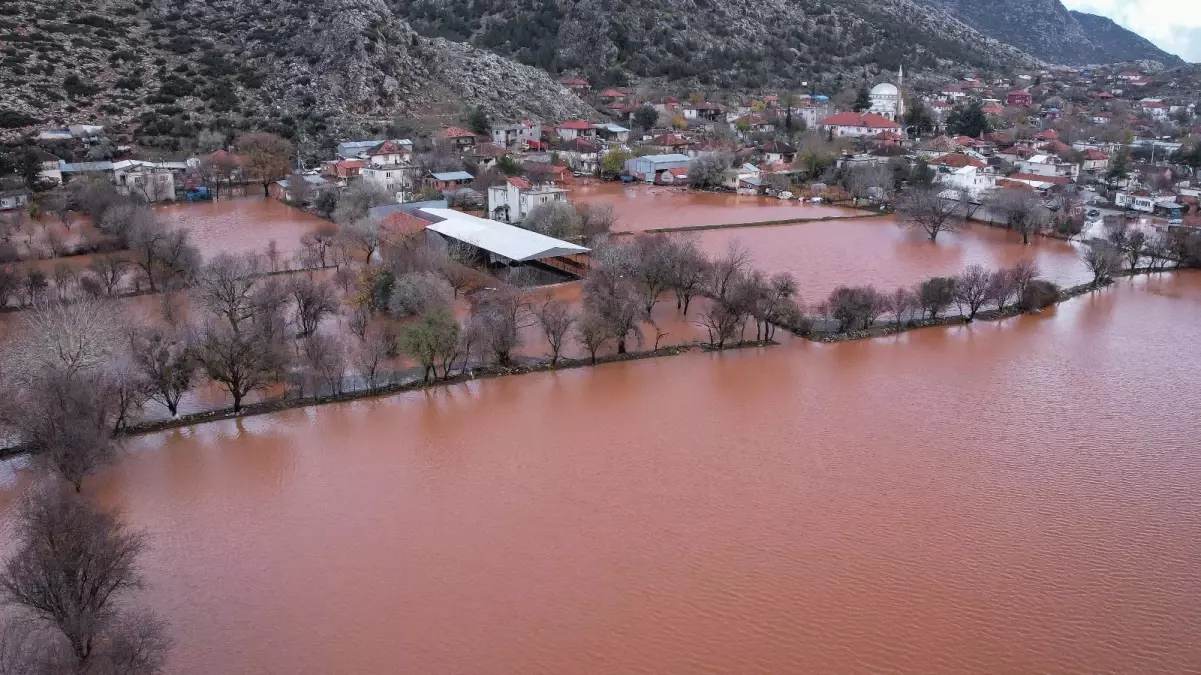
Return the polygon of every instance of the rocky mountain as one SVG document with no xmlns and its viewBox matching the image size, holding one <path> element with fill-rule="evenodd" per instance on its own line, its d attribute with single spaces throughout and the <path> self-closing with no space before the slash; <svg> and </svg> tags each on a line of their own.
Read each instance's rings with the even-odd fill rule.
<svg viewBox="0 0 1201 675">
<path fill-rule="evenodd" d="M 1013 46 L 1037 58 L 1051 63 L 1067 65 L 1105 64 L 1141 60 L 1154 60 L 1169 66 L 1182 65 L 1181 59 L 1160 49 L 1144 38 L 1119 26 L 1108 18 L 1066 9 L 1060 0 L 930 0 L 921 0 L 930 6 L 947 12 L 985 35 Z"/>
<path fill-rule="evenodd" d="M 279 130 L 299 139 L 340 136 L 372 122 L 385 123 L 398 116 L 437 115 L 456 120 L 478 107 L 497 117 L 561 119 L 595 114 L 590 107 L 544 72 L 468 45 L 418 35 L 381 0 L 189 0 L 0 0 L 0 128 L 84 122 L 133 123 L 133 136 L 146 144 L 197 135 L 202 125 Z"/>
<path fill-rule="evenodd" d="M 940 69 L 954 64 L 993 69 L 1032 61 L 1020 51 L 990 39 L 940 9 L 911 0 L 388 0 L 394 12 L 406 19 L 421 35 L 442 37 L 481 46 L 551 72 L 577 72 L 607 85 L 623 82 L 629 75 L 725 88 L 797 87 L 802 80 L 818 80 L 825 88 L 860 82 L 865 72 L 894 71 L 903 63 L 909 70 Z"/>
</svg>

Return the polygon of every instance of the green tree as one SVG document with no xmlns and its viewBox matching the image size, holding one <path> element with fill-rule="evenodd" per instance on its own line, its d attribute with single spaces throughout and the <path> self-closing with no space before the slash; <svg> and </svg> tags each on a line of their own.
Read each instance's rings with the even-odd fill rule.
<svg viewBox="0 0 1201 675">
<path fill-rule="evenodd" d="M 644 129 L 651 129 L 657 124 L 659 116 L 658 111 L 652 106 L 648 104 L 644 104 L 634 115 L 634 121 L 636 125 Z"/>
<path fill-rule="evenodd" d="M 446 309 L 438 309 L 423 314 L 414 322 L 405 327 L 400 336 L 399 343 L 401 351 L 415 360 L 423 369 L 423 381 L 431 381 L 437 379 L 437 365 L 441 357 L 444 361 L 447 354 L 454 351 L 459 343 L 460 326 Z"/>
<path fill-rule="evenodd" d="M 1111 156 L 1110 163 L 1110 167 L 1106 177 L 1111 180 L 1123 178 L 1130 172 L 1130 152 L 1128 148 L 1123 147 Z"/>
<path fill-rule="evenodd" d="M 491 122 L 487 113 L 481 108 L 476 108 L 469 116 L 467 121 L 469 129 L 474 132 L 480 134 L 489 133 Z"/>
<path fill-rule="evenodd" d="M 504 155 L 496 162 L 496 169 L 506 176 L 515 176 L 521 174 L 521 167 L 511 155 Z"/>
<path fill-rule="evenodd" d="M 965 106 L 958 107 L 952 111 L 948 118 L 947 127 L 952 134 L 978 138 L 984 134 L 989 133 L 993 130 L 991 124 L 982 109 L 982 104 L 976 100 Z"/>
<path fill-rule="evenodd" d="M 856 112 L 862 112 L 870 109 L 872 105 L 868 89 L 864 86 L 861 86 L 858 91 L 856 99 L 853 105 L 853 110 Z"/>
<path fill-rule="evenodd" d="M 913 127 L 919 135 L 933 132 L 935 126 L 933 117 L 929 109 L 918 100 L 907 110 L 904 116 L 904 122 L 907 127 Z"/>
<path fill-rule="evenodd" d="M 620 175 L 624 169 L 624 163 L 635 155 L 627 151 L 619 149 L 608 151 L 601 160 L 601 175 L 614 176 Z"/>
<path fill-rule="evenodd" d="M 919 159 L 910 175 L 910 181 L 916 185 L 929 186 L 933 184 L 935 176 L 934 171 L 930 168 L 928 163 L 923 159 Z"/>
</svg>

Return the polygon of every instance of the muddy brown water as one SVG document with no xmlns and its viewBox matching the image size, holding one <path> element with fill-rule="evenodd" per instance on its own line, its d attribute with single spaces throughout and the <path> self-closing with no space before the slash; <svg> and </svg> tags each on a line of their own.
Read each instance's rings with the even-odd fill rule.
<svg viewBox="0 0 1201 675">
<path fill-rule="evenodd" d="M 548 673 L 1193 673 L 1201 671 L 1201 456 L 1196 449 L 1201 423 L 1189 398 L 1201 374 L 1201 275 L 1184 273 L 1129 280 L 1035 316 L 831 346 L 798 341 L 775 348 L 676 357 L 485 381 L 393 397 L 198 426 L 134 439 L 121 460 L 87 487 L 150 534 L 143 601 L 170 618 L 177 643 L 168 668 L 171 673 Z M 5 509 L 21 486 L 20 472 L 0 494 Z"/>
<path fill-rule="evenodd" d="M 796 276 L 804 301 L 811 303 L 822 300 L 834 288 L 843 284 L 874 284 L 886 292 L 900 285 L 909 285 L 936 275 L 955 275 L 972 263 L 994 268 L 1011 265 L 1021 259 L 1030 259 L 1037 263 L 1044 277 L 1066 287 L 1085 282 L 1092 278 L 1081 261 L 1076 244 L 1044 237 L 1034 237 L 1029 245 L 1022 244 L 1020 235 L 1002 228 L 973 224 L 961 232 L 943 233 L 932 243 L 924 233 L 898 227 L 896 217 L 855 218 L 765 227 L 722 229 L 673 235 L 695 237 L 705 251 L 712 255 L 722 255 L 734 241 L 749 253 L 755 266 L 766 273 L 789 272 Z"/>
<path fill-rule="evenodd" d="M 274 239 L 283 256 L 300 250 L 300 237 L 326 221 L 276 200 L 260 197 L 242 197 L 203 202 L 173 204 L 156 207 L 159 218 L 167 224 L 187 229 L 203 256 L 207 258 L 222 252 L 265 252 L 270 241 Z"/>
<path fill-rule="evenodd" d="M 690 191 L 685 188 L 599 182 L 572 186 L 569 198 L 573 201 L 583 203 L 607 202 L 613 205 L 617 220 L 614 231 L 643 231 L 650 229 L 749 223 L 855 215 L 863 212 L 824 205 L 802 204 L 796 201 L 782 201 L 769 197 Z"/>
</svg>

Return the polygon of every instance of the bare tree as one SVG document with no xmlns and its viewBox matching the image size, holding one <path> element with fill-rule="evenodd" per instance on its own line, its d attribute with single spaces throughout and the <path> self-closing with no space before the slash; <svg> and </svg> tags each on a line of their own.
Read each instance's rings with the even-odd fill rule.
<svg viewBox="0 0 1201 675">
<path fill-rule="evenodd" d="M 318 282 L 306 275 L 296 275 L 285 285 L 295 305 L 295 322 L 298 334 L 303 337 L 314 333 L 324 318 L 337 312 L 340 306 L 340 300 L 334 287 L 327 281 Z"/>
<path fill-rule="evenodd" d="M 193 293 L 198 303 L 226 321 L 235 331 L 246 321 L 254 317 L 259 308 L 255 298 L 260 287 L 263 270 L 261 258 L 254 254 L 235 254 L 221 253 L 205 265 L 197 276 Z"/>
<path fill-rule="evenodd" d="M 1013 268 L 1003 268 L 993 272 L 991 276 L 987 291 L 987 301 L 996 305 L 999 311 L 1004 311 L 1011 300 L 1018 296 L 1017 287 L 1018 277 Z"/>
<path fill-rule="evenodd" d="M 825 303 L 826 311 L 830 317 L 839 321 L 839 332 L 870 329 L 878 318 L 889 309 L 889 298 L 872 286 L 868 285 L 858 287 L 841 286 L 833 290 Z"/>
<path fill-rule="evenodd" d="M 381 245 L 381 229 L 378 221 L 365 217 L 351 222 L 342 226 L 338 234 L 339 241 L 350 251 L 362 253 L 366 264 L 370 264 L 371 259 Z"/>
<path fill-rule="evenodd" d="M 186 334 L 150 329 L 134 331 L 131 337 L 131 353 L 134 364 L 144 380 L 151 399 L 167 407 L 172 417 L 177 416 L 180 400 L 191 389 L 197 366 Z"/>
<path fill-rule="evenodd" d="M 111 296 L 117 293 L 128 272 L 131 263 L 127 255 L 118 253 L 96 256 L 86 269 L 93 277 L 97 279 L 107 295 Z"/>
<path fill-rule="evenodd" d="M 565 201 L 551 201 L 539 205 L 531 209 L 521 224 L 523 228 L 560 239 L 571 239 L 583 235 L 583 221 L 575 206 Z"/>
<path fill-rule="evenodd" d="M 948 277 L 934 277 L 919 284 L 916 290 L 919 301 L 919 306 L 930 319 L 937 319 L 939 315 L 955 301 L 955 279 Z"/>
<path fill-rule="evenodd" d="M 65 648 L 60 650 L 56 634 L 49 633 L 46 628 L 26 619 L 8 616 L 0 618 L 0 675 L 56 675 L 73 670 L 72 658 Z"/>
<path fill-rule="evenodd" d="M 977 264 L 969 266 L 955 278 L 954 291 L 954 297 L 968 321 L 972 321 L 978 312 L 988 300 L 990 296 L 990 291 L 993 287 L 993 272 Z"/>
<path fill-rule="evenodd" d="M 888 311 L 892 312 L 895 325 L 899 325 L 907 321 L 906 316 L 911 318 L 914 311 L 918 309 L 919 305 L 917 297 L 913 290 L 905 287 L 897 287 L 888 298 Z"/>
<path fill-rule="evenodd" d="M 724 184 L 734 162 L 734 156 L 723 153 L 711 153 L 698 156 L 688 166 L 688 177 L 691 185 L 697 188 L 713 188 L 720 187 Z"/>
<path fill-rule="evenodd" d="M 586 307 L 577 325 L 576 332 L 577 338 L 589 353 L 591 365 L 595 365 L 597 353 L 611 338 L 608 324 L 603 317 L 593 309 Z"/>
<path fill-rule="evenodd" d="M 957 231 L 965 225 L 959 214 L 960 208 L 958 201 L 944 197 L 945 188 L 938 185 L 911 185 L 902 192 L 896 203 L 896 210 L 902 217 L 898 224 L 911 229 L 920 229 L 928 235 L 931 241 L 935 241 L 940 233 Z"/>
<path fill-rule="evenodd" d="M 110 358 L 119 339 L 117 328 L 117 316 L 112 306 L 102 302 L 84 302 L 72 303 L 56 301 L 44 304 L 28 314 L 27 338 L 22 345 L 22 364 L 33 373 L 49 370 L 57 370 L 70 377 L 82 371 L 98 367 Z"/>
<path fill-rule="evenodd" d="M 370 209 L 379 206 L 396 203 L 395 196 L 380 185 L 366 181 L 355 181 L 340 195 L 334 214 L 334 220 L 338 223 L 344 225 L 356 222 L 367 218 Z"/>
<path fill-rule="evenodd" d="M 891 171 L 884 164 L 876 163 L 854 166 L 847 171 L 844 180 L 844 184 L 851 197 L 858 199 L 865 199 L 884 194 L 893 183 L 894 179 Z"/>
<path fill-rule="evenodd" d="M 511 287 L 502 287 L 478 294 L 472 298 L 472 329 L 477 337 L 477 344 L 490 355 L 497 364 L 506 367 L 511 364 L 513 351 L 520 345 L 520 328 L 528 325 L 529 315 L 529 307 L 519 291 Z"/>
<path fill-rule="evenodd" d="M 608 202 L 599 202 L 597 203 L 580 203 L 575 206 L 580 219 L 582 233 L 586 238 L 609 233 L 616 222 L 616 216 L 612 204 Z"/>
<path fill-rule="evenodd" d="M 396 276 L 388 302 L 389 311 L 394 315 L 401 318 L 421 314 L 438 309 L 449 309 L 452 304 L 452 290 L 448 283 L 439 277 L 428 273 L 409 273 Z"/>
<path fill-rule="evenodd" d="M 1125 251 L 1128 266 L 1131 272 L 1137 269 L 1140 262 L 1148 254 L 1149 244 L 1149 239 L 1146 233 L 1141 230 L 1136 230 L 1129 235 Z"/>
<path fill-rule="evenodd" d="M 1040 198 L 1033 192 L 1024 188 L 1010 187 L 995 191 L 989 201 L 990 210 L 1004 217 L 1007 227 L 1021 233 L 1024 244 L 1028 244 L 1030 235 L 1042 231 L 1049 221 L 1049 211 L 1043 206 Z"/>
<path fill-rule="evenodd" d="M 593 269 L 586 278 L 584 284 L 584 293 L 585 305 L 598 315 L 607 323 L 609 335 L 615 340 L 619 354 L 626 353 L 627 341 L 632 337 L 641 345 L 643 338 L 640 323 L 646 316 L 644 301 L 637 292 L 630 280 L 610 268 L 602 267 Z"/>
<path fill-rule="evenodd" d="M 210 379 L 223 385 L 232 397 L 234 412 L 241 411 L 243 399 L 251 392 L 264 389 L 278 380 L 288 363 L 288 355 L 282 343 L 283 330 L 277 317 L 259 314 L 236 330 L 225 321 L 211 319 L 204 324 L 195 340 L 195 356 Z"/>
<path fill-rule="evenodd" d="M 708 267 L 710 272 L 709 291 L 712 296 L 719 299 L 726 298 L 734 281 L 749 269 L 751 262 L 750 253 L 736 240 L 731 240 L 725 253 L 712 260 Z"/>
<path fill-rule="evenodd" d="M 316 191 L 313 186 L 301 172 L 293 172 L 288 179 L 287 192 L 291 203 L 302 208 L 312 202 L 315 196 Z"/>
<path fill-rule="evenodd" d="M 74 672 L 149 675 L 160 672 L 170 645 L 163 623 L 148 613 L 124 611 L 120 603 L 122 596 L 143 586 L 136 560 L 146 548 L 145 535 L 129 529 L 114 513 L 100 509 L 83 498 L 51 489 L 37 491 L 22 502 L 16 519 L 16 552 L 6 561 L 0 581 L 0 590 L 8 601 L 19 607 L 36 621 L 63 636 L 68 643 Z"/>
<path fill-rule="evenodd" d="M 642 235 L 634 237 L 622 245 L 628 249 L 629 267 L 627 272 L 639 293 L 645 313 L 649 316 L 660 295 L 669 289 L 673 280 L 677 259 L 677 244 L 673 238 L 654 235 Z"/>
<path fill-rule="evenodd" d="M 745 322 L 745 315 L 729 304 L 719 300 L 711 304 L 697 319 L 697 323 L 707 330 L 709 344 L 718 349 L 723 349 L 727 343 L 740 335 Z"/>
<path fill-rule="evenodd" d="M 191 245 L 187 231 L 180 229 L 168 229 L 154 218 L 138 220 L 128 234 L 127 238 L 134 263 L 142 272 L 152 292 L 171 285 L 176 282 L 187 283 L 199 268 L 201 260 L 198 250 Z"/>
<path fill-rule="evenodd" d="M 309 232 L 303 235 L 300 240 L 303 252 L 302 260 L 305 267 L 326 267 L 330 249 L 333 245 L 339 231 L 338 226 L 333 223 L 322 223 Z"/>
<path fill-rule="evenodd" d="M 57 262 L 53 268 L 52 273 L 55 288 L 59 301 L 65 301 L 71 296 L 71 288 L 75 285 L 76 273 L 73 267 L 64 262 Z"/>
<path fill-rule="evenodd" d="M 1115 273 L 1121 269 L 1122 263 L 1122 253 L 1118 248 L 1108 241 L 1095 238 L 1086 242 L 1081 258 L 1093 276 L 1093 284 L 1098 285 L 1110 281 Z"/>
<path fill-rule="evenodd" d="M 244 168 L 248 177 L 262 185 L 264 197 L 269 196 L 268 189 L 271 184 L 286 177 L 291 169 L 291 160 L 294 152 L 291 143 L 275 134 L 264 132 L 243 134 L 236 139 L 237 152 L 244 160 Z"/>
<path fill-rule="evenodd" d="M 344 345 L 335 337 L 318 333 L 311 333 L 303 341 L 303 352 L 306 364 L 326 385 L 330 393 L 336 395 L 341 393 L 343 380 L 345 373 L 345 352 Z"/>
<path fill-rule="evenodd" d="M 71 377 L 61 371 L 52 370 L 42 374 L 28 385 L 8 422 L 16 428 L 21 439 L 79 492 L 82 488 L 83 479 L 111 459 L 115 450 L 111 436 L 112 410 L 96 375 Z"/>
<path fill-rule="evenodd" d="M 677 243 L 675 262 L 671 270 L 668 288 L 676 294 L 677 308 L 687 315 L 691 300 L 703 291 L 707 282 L 711 277 L 711 266 L 693 239 L 682 239 Z"/>
<path fill-rule="evenodd" d="M 965 221 L 970 221 L 976 213 L 983 205 L 982 201 L 976 198 L 972 190 L 964 187 L 955 189 L 955 198 L 959 208 L 959 214 Z"/>
<path fill-rule="evenodd" d="M 1012 280 L 1014 295 L 1019 298 L 1023 295 L 1027 286 L 1033 281 L 1039 277 L 1040 271 L 1036 263 L 1030 259 L 1023 259 L 1016 262 L 1010 269 Z"/>
<path fill-rule="evenodd" d="M 359 373 L 364 379 L 369 389 L 373 389 L 379 386 L 380 369 L 382 364 L 397 351 L 397 335 L 388 327 L 381 328 L 373 327 L 366 330 L 354 352 L 354 364 Z"/>
<path fill-rule="evenodd" d="M 274 238 L 269 240 L 266 250 L 265 256 L 270 266 L 270 271 L 274 273 L 279 271 L 280 253 L 277 242 Z"/>
<path fill-rule="evenodd" d="M 567 303 L 561 300 L 548 298 L 539 310 L 538 315 L 538 320 L 551 348 L 551 364 L 552 368 L 556 366 L 559 359 L 568 334 L 576 320 Z"/>
</svg>

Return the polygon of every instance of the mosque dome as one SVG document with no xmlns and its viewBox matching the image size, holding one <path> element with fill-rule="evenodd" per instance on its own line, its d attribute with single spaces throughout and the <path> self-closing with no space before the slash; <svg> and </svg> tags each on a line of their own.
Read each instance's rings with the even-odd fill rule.
<svg viewBox="0 0 1201 675">
<path fill-rule="evenodd" d="M 872 88 L 870 94 L 878 96 L 895 96 L 899 94 L 898 88 L 894 85 L 890 83 L 881 83 Z"/>
</svg>

